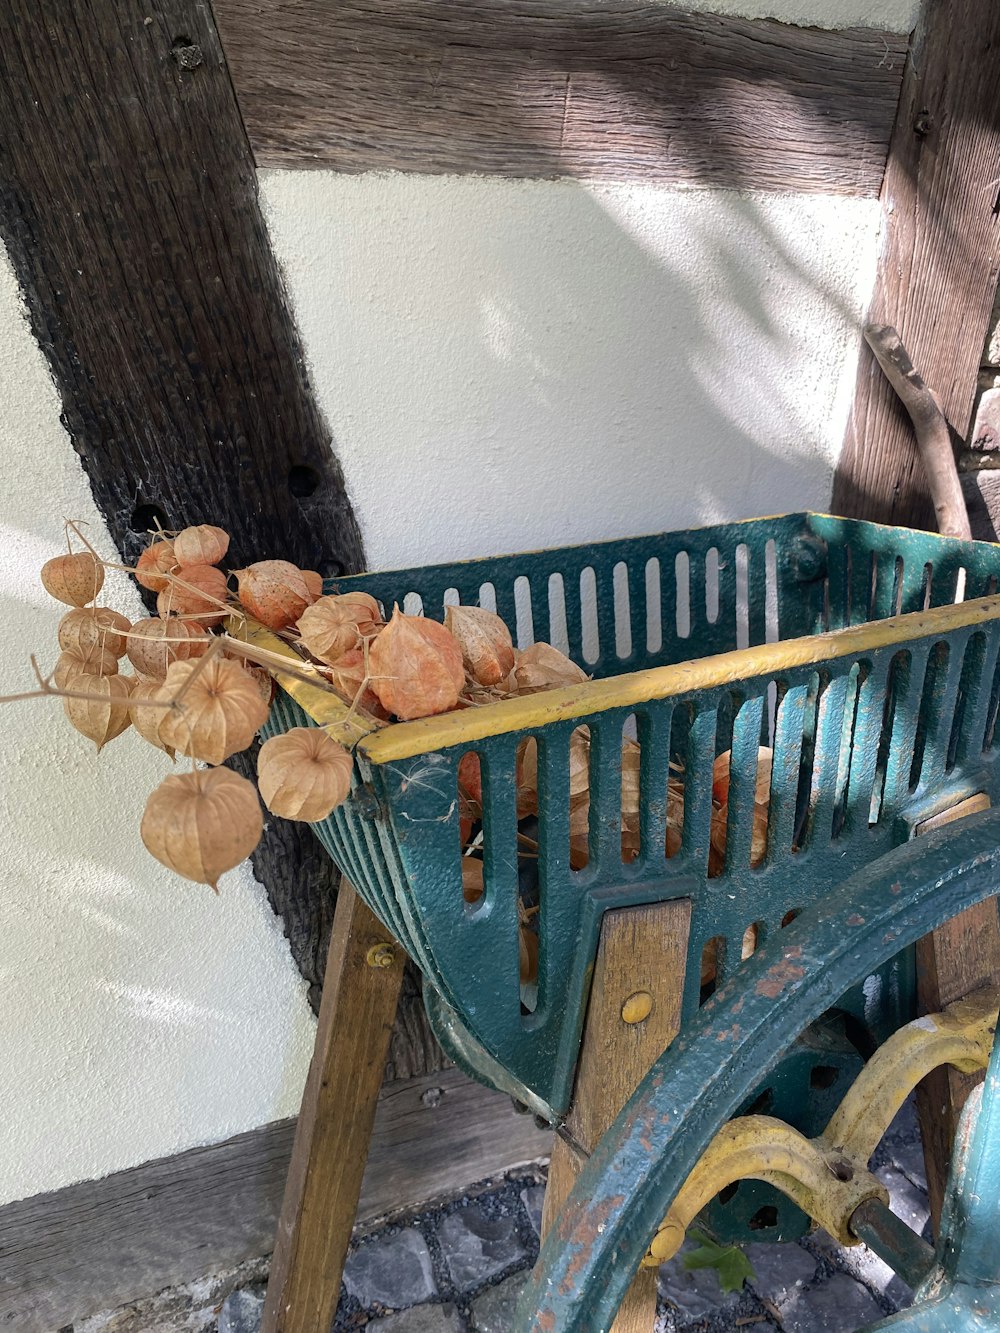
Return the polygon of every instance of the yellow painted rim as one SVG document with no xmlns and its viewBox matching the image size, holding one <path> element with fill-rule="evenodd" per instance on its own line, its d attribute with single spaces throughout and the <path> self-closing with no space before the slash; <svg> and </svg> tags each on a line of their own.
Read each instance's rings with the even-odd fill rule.
<svg viewBox="0 0 1000 1333">
<path fill-rule="evenodd" d="M 609 709 L 629 707 L 698 690 L 712 688 L 868 652 L 973 626 L 1000 617 L 1000 594 L 903 615 L 827 633 L 718 654 L 667 666 L 647 669 L 428 718 L 384 726 L 324 690 L 273 670 L 277 682 L 317 724 L 324 726 L 341 743 L 355 747 L 373 764 L 394 762 L 451 746 L 467 745 L 490 737 L 584 717 Z M 292 648 L 263 627 L 249 620 L 240 637 L 290 659 L 306 675 L 310 669 Z"/>
</svg>

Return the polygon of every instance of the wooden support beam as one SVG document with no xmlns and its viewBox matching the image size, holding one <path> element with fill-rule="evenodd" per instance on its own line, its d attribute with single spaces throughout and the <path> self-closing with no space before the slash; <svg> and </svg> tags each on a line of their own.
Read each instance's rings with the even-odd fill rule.
<svg viewBox="0 0 1000 1333">
<path fill-rule="evenodd" d="M 271 1265 L 261 1333 L 310 1333 L 329 1328 L 336 1313 L 344 1261 L 354 1224 L 388 1046 L 402 979 L 405 954 L 345 879 L 338 896 L 314 1050 L 300 1112 Z"/>
<path fill-rule="evenodd" d="M 700 13 L 692 14 L 650 0 L 548 0 L 542 8 L 528 0 L 273 0 L 215 0 L 214 8 L 258 165 L 327 168 L 343 171 L 469 172 L 520 177 L 569 177 L 875 196 L 880 186 L 907 43 L 898 35 L 867 30 L 832 31 Z"/>
<path fill-rule="evenodd" d="M 590 1154 L 650 1067 L 673 1040 L 680 1028 L 691 906 L 688 899 L 608 911 L 604 916 L 586 1019 L 572 1107 L 565 1124 L 574 1142 Z M 650 1333 L 656 1314 L 656 1271 L 643 1268 L 636 1277 L 613 1324 L 612 1333 Z M 543 1211 L 543 1236 L 551 1228 L 583 1164 L 577 1152 L 561 1137 L 553 1147 Z"/>
<path fill-rule="evenodd" d="M 963 440 L 968 430 L 981 354 L 1000 266 L 1000 8 L 991 0 L 935 0 L 926 4 L 906 68 L 881 196 L 883 235 L 869 321 L 894 326 L 927 383 L 936 390 L 952 430 Z M 908 419 L 868 347 L 862 348 L 852 412 L 830 504 L 834 513 L 893 524 L 933 527 L 933 509 Z"/>
</svg>

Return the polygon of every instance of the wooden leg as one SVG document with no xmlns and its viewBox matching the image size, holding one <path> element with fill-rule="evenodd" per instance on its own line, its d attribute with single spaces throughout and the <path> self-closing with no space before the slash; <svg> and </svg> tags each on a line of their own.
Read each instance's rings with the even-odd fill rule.
<svg viewBox="0 0 1000 1333">
<path fill-rule="evenodd" d="M 923 1013 L 933 1013 L 986 984 L 1000 982 L 1000 923 L 995 900 L 988 900 L 964 912 L 918 943 L 916 953 L 919 1004 Z M 967 1075 L 945 1065 L 930 1073 L 917 1088 L 917 1106 L 923 1144 L 932 1224 L 937 1231 L 959 1115 L 971 1090 L 981 1082 L 984 1074 Z M 990 806 L 989 797 L 974 797 L 918 826 L 917 835 Z"/>
<path fill-rule="evenodd" d="M 656 1059 L 679 1031 L 691 908 L 688 899 L 610 911 L 604 915 L 571 1110 L 565 1124 L 574 1141 L 590 1153 Z M 612 1333 L 650 1333 L 655 1319 L 656 1271 L 651 1269 L 639 1271 L 614 1322 Z M 547 1233 L 571 1189 L 581 1165 L 577 1154 L 562 1137 L 555 1140 L 543 1210 L 543 1236 Z"/>
<path fill-rule="evenodd" d="M 299 1115 L 272 1261 L 261 1333 L 317 1333 L 330 1327 L 338 1304 L 342 1270 L 353 1225 L 406 957 L 345 879 L 339 891 L 328 957 L 315 1047 Z"/>
</svg>

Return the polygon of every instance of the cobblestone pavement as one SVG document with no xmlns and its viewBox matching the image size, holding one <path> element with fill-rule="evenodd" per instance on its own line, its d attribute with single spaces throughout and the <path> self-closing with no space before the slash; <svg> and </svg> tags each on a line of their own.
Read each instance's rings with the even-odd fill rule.
<svg viewBox="0 0 1000 1333">
<path fill-rule="evenodd" d="M 517 1173 L 421 1211 L 397 1217 L 389 1224 L 355 1239 L 346 1265 L 341 1300 L 331 1333 L 509 1333 L 518 1294 L 537 1255 L 544 1173 L 540 1170 Z M 818 1232 L 798 1244 L 745 1246 L 755 1276 L 740 1293 L 722 1294 L 714 1269 L 686 1270 L 680 1256 L 661 1269 L 656 1333 L 761 1333 L 851 1333 L 910 1303 L 910 1289 L 864 1246 L 846 1250 Z M 66 1333 L 259 1333 L 266 1262 L 260 1261 L 79 1324 Z M 873 1159 L 873 1167 L 889 1188 L 894 1211 L 915 1229 L 927 1235 L 928 1211 L 919 1136 L 913 1107 L 908 1102 Z"/>
</svg>

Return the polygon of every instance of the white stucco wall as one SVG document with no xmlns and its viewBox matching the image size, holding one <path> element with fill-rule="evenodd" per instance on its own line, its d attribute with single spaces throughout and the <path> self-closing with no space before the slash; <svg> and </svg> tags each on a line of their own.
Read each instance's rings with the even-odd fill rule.
<svg viewBox="0 0 1000 1333">
<path fill-rule="evenodd" d="M 297 1111 L 315 1030 L 302 983 L 265 897 L 246 866 L 222 878 L 219 895 L 171 875 L 147 854 L 137 832 L 145 799 L 171 764 L 130 730 L 95 757 L 94 746 L 70 727 L 57 700 L 7 704 L 0 709 L 0 1057 L 0 1204 L 227 1136 Z M 62 517 L 86 520 L 94 542 L 109 559 L 114 553 L 60 419 L 56 392 L 22 313 L 12 270 L 0 251 L 0 609 L 0 693 L 33 688 L 29 653 L 52 668 L 60 608 L 43 590 L 37 575 L 42 562 L 63 550 Z M 109 577 L 101 600 L 138 619 L 142 606 L 124 574 Z"/>
<path fill-rule="evenodd" d="M 854 382 L 859 316 L 874 279 L 878 202 L 811 195 L 785 196 L 487 179 L 269 171 L 260 179 L 265 212 L 302 329 L 316 390 L 327 413 L 374 568 L 644 532 L 827 503 Z"/>
<path fill-rule="evenodd" d="M 833 29 L 860 26 L 902 33 L 910 32 L 915 25 L 921 0 L 685 0 L 680 8 L 693 13 L 706 12 L 752 18 L 769 18 L 798 25 Z"/>
<path fill-rule="evenodd" d="M 827 502 L 852 387 L 858 342 L 856 324 L 873 280 L 878 210 L 875 202 L 485 180 L 270 172 L 261 177 L 263 203 L 299 318 L 315 385 L 331 422 L 374 565 L 398 564 L 607 536 Z M 245 868 L 223 878 L 221 897 L 172 877 L 148 857 L 137 836 L 143 802 L 168 762 L 127 733 L 98 758 L 49 703 L 4 707 L 0 766 L 0 1096 L 4 1114 L 0 1203 L 230 1135 L 297 1110 L 314 1030 L 302 985 L 262 893 Z M 53 662 L 58 609 L 41 590 L 36 571 L 61 545 L 63 515 L 88 520 L 98 546 L 112 551 L 59 418 L 57 397 L 21 312 L 12 273 L 0 256 L 0 503 L 1 689 L 29 687 L 28 652 Z M 906 32 L 916 19 L 914 0 L 688 0 L 688 7 L 829 26 L 863 23 Z M 140 605 L 121 576 L 109 581 L 106 600 L 135 615 Z"/>
</svg>

